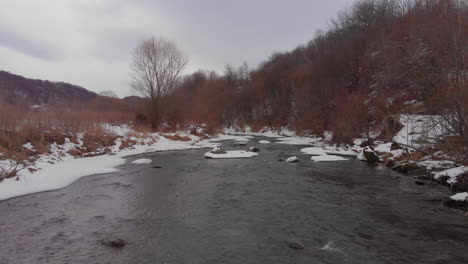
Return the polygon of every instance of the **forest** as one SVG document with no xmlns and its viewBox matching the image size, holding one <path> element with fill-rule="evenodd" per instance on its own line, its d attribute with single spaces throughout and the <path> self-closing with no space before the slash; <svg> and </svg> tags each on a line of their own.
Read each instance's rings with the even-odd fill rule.
<svg viewBox="0 0 468 264">
<path fill-rule="evenodd" d="M 436 114 L 444 117 L 446 127 L 461 146 L 468 147 L 468 89 L 466 60 L 467 56 L 468 8 L 466 1 L 452 0 L 421 0 L 409 1 L 387 0 L 364 0 L 356 3 L 349 9 L 342 11 L 331 21 L 329 30 L 316 32 L 314 38 L 305 45 L 301 45 L 291 51 L 273 54 L 257 68 L 251 69 L 245 63 L 239 67 L 227 66 L 223 75 L 208 71 L 200 71 L 184 77 L 177 84 L 175 91 L 164 98 L 165 122 L 173 127 L 183 124 L 206 124 L 210 127 L 217 128 L 233 126 L 241 129 L 247 125 L 257 130 L 266 127 L 274 129 L 286 127 L 302 132 L 321 134 L 325 131 L 333 131 L 335 141 L 348 142 L 364 133 L 379 131 L 388 140 L 397 128 L 390 117 L 404 113 Z"/>
</svg>

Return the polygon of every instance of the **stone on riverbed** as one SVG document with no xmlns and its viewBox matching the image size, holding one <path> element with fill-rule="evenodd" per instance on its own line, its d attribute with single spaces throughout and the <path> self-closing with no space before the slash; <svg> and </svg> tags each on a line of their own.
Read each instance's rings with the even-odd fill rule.
<svg viewBox="0 0 468 264">
<path fill-rule="evenodd" d="M 423 168 L 417 164 L 412 162 L 403 162 L 401 163 L 397 163 L 394 167 L 393 165 L 392 169 L 398 172 L 407 174 L 413 171 L 421 171 Z"/>
<path fill-rule="evenodd" d="M 100 240 L 100 242 L 101 244 L 106 246 L 116 248 L 120 248 L 124 247 L 127 243 L 127 242 L 121 239 L 117 239 L 113 240 L 109 239 L 104 239 Z"/>
<path fill-rule="evenodd" d="M 249 151 L 252 152 L 259 152 L 260 151 L 259 147 L 255 146 L 251 146 L 250 148 L 249 146 Z"/>
<path fill-rule="evenodd" d="M 298 250 L 303 250 L 305 248 L 303 244 L 299 242 L 287 242 L 288 246 L 293 249 Z"/>
<path fill-rule="evenodd" d="M 299 162 L 299 159 L 295 156 L 291 157 L 290 156 L 287 160 L 286 158 L 286 162 L 292 163 L 296 163 Z"/>
<path fill-rule="evenodd" d="M 380 161 L 380 159 L 378 155 L 372 150 L 368 147 L 366 147 L 363 151 L 363 155 L 366 161 L 370 163 L 375 163 Z"/>
<path fill-rule="evenodd" d="M 466 192 L 462 193 L 458 193 L 447 198 L 445 198 L 443 204 L 448 207 L 463 208 L 464 208 L 468 207 L 468 193 Z"/>
<path fill-rule="evenodd" d="M 209 152 L 216 154 L 225 154 L 226 152 L 225 150 L 220 147 L 215 147 Z"/>
</svg>

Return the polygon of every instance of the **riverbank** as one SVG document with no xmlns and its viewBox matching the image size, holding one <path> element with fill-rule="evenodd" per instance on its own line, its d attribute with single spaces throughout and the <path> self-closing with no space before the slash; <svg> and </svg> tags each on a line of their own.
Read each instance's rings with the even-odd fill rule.
<svg viewBox="0 0 468 264">
<path fill-rule="evenodd" d="M 327 133 L 322 137 L 310 135 L 299 136 L 295 132 L 285 129 L 275 131 L 266 129 L 254 132 L 248 128 L 242 129 L 224 129 L 222 133 L 210 134 L 205 133 L 202 127 L 194 127 L 187 130 L 171 133 L 146 133 L 138 132 L 126 125 L 114 126 L 110 125 L 106 126 L 108 142 L 91 137 L 85 134 L 80 134 L 69 136 L 63 135 L 48 146 L 49 152 L 33 155 L 20 163 L 7 159 L 0 160 L 0 165 L 18 170 L 10 177 L 0 181 L 0 200 L 37 192 L 60 189 L 85 176 L 96 174 L 117 172 L 116 168 L 124 163 L 127 156 L 157 151 L 190 149 L 199 148 L 210 148 L 220 145 L 223 140 L 234 140 L 238 145 L 261 146 L 265 144 L 285 144 L 301 146 L 302 154 L 311 156 L 310 161 L 333 161 L 354 158 L 374 163 L 379 161 L 394 170 L 415 177 L 415 184 L 425 184 L 433 181 L 449 186 L 455 191 L 464 192 L 467 188 L 465 179 L 468 168 L 448 159 L 448 155 L 440 151 L 436 151 L 431 155 L 423 154 L 413 149 L 399 145 L 418 144 L 421 140 L 421 123 L 428 119 L 423 116 L 415 116 L 402 120 L 403 126 L 395 136 L 393 142 L 386 142 L 375 139 L 371 149 L 364 138 L 354 140 L 353 145 L 338 145 L 331 143 L 334 135 Z M 20 147 L 32 153 L 36 152 L 34 143 L 29 142 Z M 270 140 L 255 140 L 254 137 L 270 138 Z M 337 158 L 343 155 L 347 158 Z"/>
</svg>

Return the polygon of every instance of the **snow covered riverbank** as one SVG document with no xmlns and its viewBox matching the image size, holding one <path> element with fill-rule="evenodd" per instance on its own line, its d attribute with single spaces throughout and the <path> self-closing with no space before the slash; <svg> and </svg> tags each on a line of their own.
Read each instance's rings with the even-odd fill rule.
<svg viewBox="0 0 468 264">
<path fill-rule="evenodd" d="M 364 160 L 364 139 L 356 139 L 353 145 L 335 145 L 330 143 L 332 136 L 330 132 L 324 136 L 298 136 L 295 132 L 284 129 L 279 131 L 265 130 L 258 132 L 247 130 L 242 132 L 226 129 L 221 133 L 210 137 L 200 132 L 193 135 L 186 132 L 170 133 L 139 133 L 126 126 L 107 126 L 108 131 L 117 136 L 112 146 L 86 151 L 84 135 L 80 134 L 76 135 L 76 141 L 65 137 L 64 144 L 59 144 L 55 142 L 50 145 L 48 153 L 38 155 L 33 161 L 26 161 L 14 177 L 0 180 L 0 201 L 17 196 L 33 193 L 58 189 L 65 187 L 82 177 L 97 174 L 117 172 L 117 167 L 123 164 L 128 156 L 156 151 L 177 150 L 200 148 L 211 148 L 221 145 L 224 140 L 233 140 L 236 147 L 250 146 L 258 144 L 285 144 L 303 146 L 310 146 L 305 148 L 298 148 L 303 154 L 313 156 L 308 160 L 315 161 L 340 161 L 356 157 Z M 433 155 L 419 156 L 413 155 L 414 150 L 399 146 L 394 143 L 375 140 L 373 148 L 380 161 L 407 169 L 412 168 L 422 168 L 429 172 L 435 179 L 451 185 L 456 185 L 460 179 L 460 175 L 468 173 L 468 167 L 443 159 L 447 156 L 439 151 Z M 406 120 L 417 120 L 413 122 L 401 123 L 405 125 L 396 136 L 399 142 L 404 140 L 406 144 L 411 144 L 414 139 L 420 144 L 422 131 L 432 137 L 440 135 L 420 129 L 418 122 L 425 122 L 429 119 L 420 117 Z M 14 166 L 14 161 L 3 158 L 0 162 L 2 167 Z M 239 154 L 243 157 L 252 157 L 258 154 L 239 150 L 239 153 L 233 152 L 229 153 Z M 34 144 L 28 143 L 21 146 L 34 152 Z M 231 155 L 215 155 L 209 158 L 232 158 Z M 259 137 L 269 137 L 270 141 L 254 139 Z M 81 153 L 78 157 L 75 152 Z M 406 135 L 411 135 L 410 140 Z"/>
<path fill-rule="evenodd" d="M 182 132 L 178 133 L 156 133 L 141 135 L 141 138 L 130 127 L 112 127 L 114 133 L 121 136 L 115 140 L 115 144 L 106 150 L 100 149 L 96 152 L 105 154 L 88 157 L 79 157 L 72 155 L 73 151 L 83 148 L 83 141 L 80 139 L 78 143 L 73 143 L 67 139 L 65 144 L 60 145 L 56 143 L 52 144 L 50 153 L 40 155 L 33 161 L 20 166 L 18 171 L 15 177 L 3 179 L 0 183 L 0 200 L 3 200 L 28 194 L 59 189 L 67 186 L 82 177 L 98 174 L 110 173 L 118 171 L 117 167 L 125 163 L 126 157 L 139 154 L 158 151 L 179 150 L 202 148 L 210 148 L 219 145 L 201 137 Z M 15 165 L 14 161 L 5 159 L 0 161 L 0 165 L 6 167 Z M 133 143 L 123 148 L 129 140 Z M 184 140 L 176 140 L 173 138 L 182 138 L 183 136 Z"/>
</svg>

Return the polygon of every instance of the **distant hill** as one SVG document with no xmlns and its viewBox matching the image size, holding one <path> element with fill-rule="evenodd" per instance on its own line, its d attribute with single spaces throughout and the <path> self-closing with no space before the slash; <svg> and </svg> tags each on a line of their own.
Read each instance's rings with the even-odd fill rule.
<svg viewBox="0 0 468 264">
<path fill-rule="evenodd" d="M 136 96 L 128 96 L 121 99 L 129 105 L 137 105 L 146 102 L 146 100 L 144 98 Z"/>
<path fill-rule="evenodd" d="M 30 79 L 4 71 L 0 71 L 0 102 L 21 105 L 42 105 L 44 104 L 51 105 L 77 103 L 87 102 L 97 97 L 97 94 L 77 85 L 61 82 L 53 82 L 45 80 Z"/>
<path fill-rule="evenodd" d="M 112 98 L 118 98 L 117 94 L 115 94 L 115 92 L 108 90 L 104 91 L 99 92 L 99 95 Z"/>
</svg>

